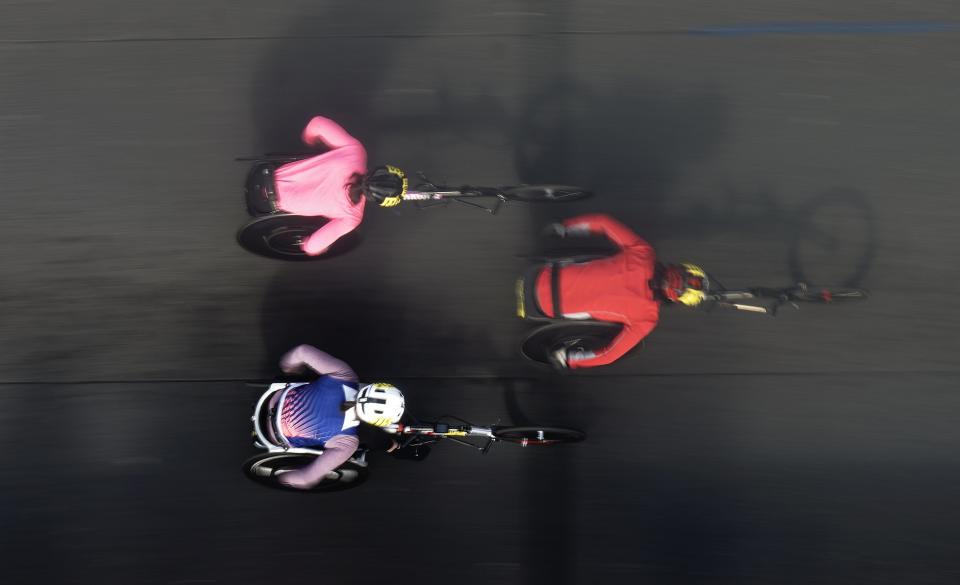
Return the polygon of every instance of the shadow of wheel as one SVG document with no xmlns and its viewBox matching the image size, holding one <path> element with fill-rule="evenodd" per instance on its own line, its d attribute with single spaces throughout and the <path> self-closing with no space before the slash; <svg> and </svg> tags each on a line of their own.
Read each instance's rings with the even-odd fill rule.
<svg viewBox="0 0 960 585">
<path fill-rule="evenodd" d="M 863 281 L 872 266 L 877 244 L 877 235 L 873 210 L 866 197 L 858 191 L 850 189 L 836 189 L 818 196 L 797 209 L 798 222 L 792 237 L 788 258 L 792 278 L 797 282 L 816 283 L 832 283 L 847 287 L 858 287 Z"/>
<path fill-rule="evenodd" d="M 530 360 L 551 365 L 550 354 L 560 348 L 576 349 L 589 351 L 601 349 L 609 344 L 622 328 L 620 324 L 596 321 L 559 321 L 539 328 L 535 330 L 525 338 L 521 345 L 521 353 Z"/>
<path fill-rule="evenodd" d="M 352 250 L 360 244 L 361 239 L 357 232 L 352 232 L 336 241 L 324 254 L 317 256 L 309 256 L 302 251 L 301 244 L 328 221 L 326 218 L 301 216 L 286 214 L 276 214 L 254 218 L 237 232 L 237 241 L 245 249 L 255 254 L 269 258 L 290 261 L 310 261 L 328 259 L 344 254 Z"/>
<path fill-rule="evenodd" d="M 287 487 L 278 482 L 278 477 L 285 472 L 303 468 L 315 459 L 317 455 L 305 454 L 275 453 L 266 453 L 249 458 L 243 465 L 244 474 L 256 483 L 276 489 L 301 492 L 332 492 L 355 488 L 362 484 L 368 479 L 369 471 L 366 465 L 353 460 L 348 461 L 338 468 L 330 473 L 316 486 L 309 490 L 303 490 Z"/>
</svg>

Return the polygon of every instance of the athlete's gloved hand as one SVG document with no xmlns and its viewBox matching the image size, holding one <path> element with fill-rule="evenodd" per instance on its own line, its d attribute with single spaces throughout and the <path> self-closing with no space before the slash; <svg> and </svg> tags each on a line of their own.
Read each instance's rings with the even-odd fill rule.
<svg viewBox="0 0 960 585">
<path fill-rule="evenodd" d="M 549 358 L 552 365 L 559 369 L 564 369 L 568 368 L 567 353 L 567 347 L 562 347 L 551 352 Z"/>
<path fill-rule="evenodd" d="M 282 371 L 287 374 L 295 374 L 302 373 L 305 369 L 306 365 L 291 358 L 292 351 L 282 358 L 279 365 Z"/>
<path fill-rule="evenodd" d="M 551 223 L 542 230 L 541 234 L 546 237 L 565 237 L 567 234 L 567 228 L 561 223 Z"/>
</svg>

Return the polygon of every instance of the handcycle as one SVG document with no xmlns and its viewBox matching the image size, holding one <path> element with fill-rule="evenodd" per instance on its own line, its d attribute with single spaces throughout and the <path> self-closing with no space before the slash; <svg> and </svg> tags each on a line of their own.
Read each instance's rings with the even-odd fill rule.
<svg viewBox="0 0 960 585">
<path fill-rule="evenodd" d="M 711 278 L 710 283 L 713 288 L 708 289 L 704 307 L 708 309 L 717 307 L 776 316 L 780 306 L 789 305 L 796 309 L 800 308 L 798 303 L 816 303 L 827 304 L 863 300 L 868 299 L 868 290 L 860 288 L 811 285 L 804 283 L 797 283 L 791 286 L 778 288 L 762 287 L 754 287 L 739 289 L 727 289 L 718 285 L 716 280 Z"/>
<path fill-rule="evenodd" d="M 531 267 L 516 282 L 515 292 L 518 317 L 543 324 L 525 337 L 521 344 L 521 353 L 529 359 L 542 363 L 552 364 L 551 357 L 558 349 L 596 350 L 609 344 L 623 327 L 617 323 L 594 320 L 587 314 L 563 314 L 560 293 L 560 281 L 563 267 L 572 264 L 593 261 L 607 256 L 595 254 L 582 254 L 553 258 L 540 258 L 540 262 Z M 799 303 L 818 303 L 825 304 L 863 300 L 869 296 L 866 289 L 850 287 L 818 286 L 801 283 L 779 288 L 763 287 L 750 287 L 738 289 L 728 289 L 710 275 L 705 280 L 706 297 L 700 306 L 707 311 L 720 308 L 775 316 L 784 304 L 799 310 Z M 535 283 L 539 274 L 547 267 L 551 267 L 551 294 L 554 307 L 560 307 L 560 317 L 549 316 L 542 311 L 537 301 Z"/>
<path fill-rule="evenodd" d="M 505 442 L 528 446 L 542 446 L 583 441 L 586 437 L 584 432 L 572 428 L 541 426 L 479 426 L 449 414 L 431 422 L 414 421 L 393 424 L 381 430 L 396 436 L 399 448 L 415 448 L 445 440 L 470 447 L 485 455 L 496 442 Z M 301 468 L 323 453 L 322 449 L 288 447 L 271 440 L 266 430 L 275 424 L 275 412 L 268 407 L 271 397 L 291 384 L 278 382 L 270 384 L 257 402 L 252 416 L 254 445 L 267 452 L 250 458 L 243 465 L 244 473 L 255 482 L 271 487 L 286 489 L 278 480 L 279 476 L 288 471 Z M 326 475 L 320 483 L 308 491 L 330 492 L 358 487 L 369 478 L 368 449 L 362 445 L 348 461 Z"/>
<path fill-rule="evenodd" d="M 328 252 L 320 256 L 308 256 L 301 250 L 301 244 L 314 232 L 327 222 L 327 218 L 293 215 L 278 208 L 274 171 L 284 164 L 308 158 L 316 155 L 296 154 L 269 154 L 261 157 L 239 158 L 235 160 L 253 163 L 245 184 L 246 209 L 252 219 L 237 231 L 237 242 L 250 252 L 271 258 L 295 261 L 302 261 L 335 256 L 350 250 L 357 245 L 358 239 L 355 231 L 337 241 Z M 402 201 L 413 202 L 419 208 L 448 204 L 452 201 L 484 210 L 495 215 L 503 204 L 511 202 L 538 203 L 567 202 L 586 198 L 592 195 L 591 191 L 575 186 L 542 184 L 495 187 L 469 186 L 453 187 L 434 183 L 418 172 L 421 181 L 403 194 Z M 489 206 L 476 201 L 491 201 Z"/>
</svg>

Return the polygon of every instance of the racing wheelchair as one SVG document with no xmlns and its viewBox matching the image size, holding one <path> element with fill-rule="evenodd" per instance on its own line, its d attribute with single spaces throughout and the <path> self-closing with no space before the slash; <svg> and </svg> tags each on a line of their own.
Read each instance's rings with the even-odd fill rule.
<svg viewBox="0 0 960 585">
<path fill-rule="evenodd" d="M 299 216 L 279 210 L 274 173 L 280 166 L 317 155 L 313 154 L 269 154 L 262 157 L 240 158 L 235 160 L 253 163 L 246 179 L 245 188 L 246 209 L 251 218 L 237 233 L 238 243 L 250 252 L 270 258 L 295 261 L 302 261 L 337 256 L 353 249 L 361 242 L 355 230 L 338 240 L 321 256 L 309 256 L 302 251 L 301 244 L 314 232 L 327 222 L 326 218 L 315 216 Z M 403 190 L 396 195 L 405 202 L 413 202 L 419 209 L 457 202 L 495 215 L 503 204 L 512 202 L 531 203 L 558 203 L 578 200 L 593 196 L 591 191 L 575 186 L 561 185 L 525 185 L 498 187 L 468 186 L 451 187 L 431 182 L 424 174 L 419 174 L 420 182 L 410 189 L 406 189 L 406 177 L 403 183 Z M 490 201 L 488 206 L 477 201 Z"/>
</svg>

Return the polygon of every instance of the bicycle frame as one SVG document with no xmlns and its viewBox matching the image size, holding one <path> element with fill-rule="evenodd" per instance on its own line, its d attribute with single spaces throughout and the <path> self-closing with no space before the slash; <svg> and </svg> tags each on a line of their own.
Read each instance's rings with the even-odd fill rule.
<svg viewBox="0 0 960 585">
<path fill-rule="evenodd" d="M 497 213 L 504 202 L 508 201 L 508 196 L 499 188 L 465 186 L 454 188 L 447 186 L 438 186 L 429 182 L 425 182 L 406 192 L 403 197 L 403 201 L 414 201 L 421 209 L 437 205 L 445 204 L 452 200 L 467 205 L 481 209 L 493 215 Z M 478 198 L 480 197 L 496 198 L 496 203 L 492 208 L 467 200 L 469 198 Z"/>
<path fill-rule="evenodd" d="M 798 283 L 793 286 L 781 288 L 757 287 L 735 290 L 727 290 L 717 283 L 720 289 L 709 291 L 706 300 L 721 306 L 738 310 L 766 314 L 774 317 L 780 306 L 788 304 L 799 310 L 798 302 L 816 302 L 829 303 L 842 299 L 861 299 L 866 298 L 866 292 L 861 289 L 828 287 L 811 287 L 804 283 Z M 766 305 L 746 304 L 737 301 L 751 301 L 749 300 L 772 301 Z"/>
<path fill-rule="evenodd" d="M 774 315 L 778 307 L 785 301 L 777 297 L 771 297 L 758 295 L 749 290 L 739 290 L 737 291 L 725 291 L 708 294 L 705 301 L 717 303 L 718 306 L 735 309 L 741 311 Z M 764 299 L 775 299 L 778 303 L 772 307 L 768 307 L 757 305 L 740 303 L 734 301 L 753 300 L 762 300 Z"/>
<path fill-rule="evenodd" d="M 487 453 L 492 445 L 497 440 L 494 434 L 494 427 L 476 426 L 465 422 L 461 424 L 451 424 L 440 422 L 410 424 L 412 425 L 396 424 L 390 425 L 382 430 L 406 438 L 400 442 L 400 449 L 415 443 L 422 444 L 436 442 L 442 439 L 448 439 L 456 443 L 477 449 L 483 454 Z M 461 439 L 460 437 L 479 437 L 487 440 L 485 444 L 481 446 Z"/>
</svg>

